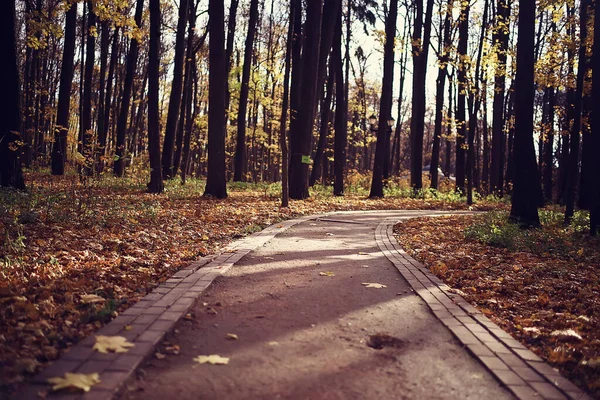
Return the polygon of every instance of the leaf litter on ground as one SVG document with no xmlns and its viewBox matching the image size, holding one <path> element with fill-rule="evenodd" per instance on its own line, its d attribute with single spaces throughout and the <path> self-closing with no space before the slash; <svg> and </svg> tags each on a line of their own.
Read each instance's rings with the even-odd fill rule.
<svg viewBox="0 0 600 400">
<path fill-rule="evenodd" d="M 408 220 L 395 226 L 394 233 L 402 247 L 412 256 L 425 265 L 437 276 L 501 327 L 539 356 L 558 369 L 568 378 L 600 399 L 600 366 L 594 363 L 600 355 L 600 241 L 582 232 L 571 231 L 560 224 L 546 226 L 515 243 L 512 249 L 484 244 L 476 240 L 467 240 L 463 232 L 482 222 L 484 216 L 452 216 Z"/>
</svg>

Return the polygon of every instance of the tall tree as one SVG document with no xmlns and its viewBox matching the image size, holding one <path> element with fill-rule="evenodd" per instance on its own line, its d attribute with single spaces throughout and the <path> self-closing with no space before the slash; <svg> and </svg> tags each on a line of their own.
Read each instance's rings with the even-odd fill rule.
<svg viewBox="0 0 600 400">
<path fill-rule="evenodd" d="M 162 155 L 162 161 L 163 175 L 166 179 L 170 179 L 174 177 L 176 173 L 173 169 L 173 156 L 175 139 L 181 107 L 183 84 L 183 77 L 185 46 L 185 37 L 187 22 L 187 18 L 189 13 L 188 0 L 179 0 L 179 6 L 178 19 L 175 44 L 175 50 L 173 72 L 173 78 L 171 88 L 165 132 Z"/>
<path fill-rule="evenodd" d="M 150 181 L 147 186 L 150 193 L 163 193 L 164 187 L 161 166 L 160 141 L 159 114 L 159 87 L 160 51 L 161 15 L 160 0 L 149 0 L 150 24 L 149 50 L 148 61 L 148 146 L 150 161 Z"/>
<path fill-rule="evenodd" d="M 282 179 L 282 196 L 281 207 L 289 207 L 289 197 L 288 174 L 289 159 L 287 141 L 287 119 L 289 99 L 290 74 L 291 66 L 291 60 L 292 46 L 294 35 L 294 24 L 296 1 L 290 0 L 290 10 L 286 46 L 285 59 L 284 82 L 283 81 L 284 88 L 280 121 L 280 141 L 282 165 L 281 169 Z"/>
<path fill-rule="evenodd" d="M 498 0 L 497 5 L 496 20 L 493 37 L 493 45 L 497 54 L 497 60 L 494 77 L 493 115 L 492 130 L 491 164 L 490 171 L 490 193 L 502 196 L 504 184 L 504 168 L 505 150 L 504 117 L 507 55 L 509 36 L 510 6 L 509 0 Z"/>
<path fill-rule="evenodd" d="M 388 14 L 386 20 L 384 54 L 384 71 L 382 81 L 382 92 L 380 100 L 380 108 L 375 156 L 370 194 L 369 198 L 380 198 L 384 196 L 383 189 L 383 179 L 384 157 L 389 157 L 389 154 L 386 155 L 386 144 L 388 125 L 387 121 L 391 118 L 391 111 L 393 98 L 393 85 L 394 53 L 398 0 L 390 0 Z"/>
<path fill-rule="evenodd" d="M 470 6 L 469 2 L 461 1 L 461 8 L 459 24 L 458 62 L 458 82 L 457 105 L 456 117 L 457 121 L 456 156 L 456 191 L 465 195 L 465 150 L 467 134 L 466 105 L 466 97 L 468 89 L 467 72 L 469 67 L 467 49 L 468 51 L 468 40 L 469 20 Z"/>
<path fill-rule="evenodd" d="M 239 0 L 231 0 L 230 4 L 228 21 L 227 28 L 226 46 L 227 72 L 228 78 L 231 71 L 231 67 L 235 35 L 237 10 L 239 4 Z M 226 110 L 229 110 L 230 98 L 229 79 L 227 79 L 227 89 L 226 106 Z"/>
<path fill-rule="evenodd" d="M 248 24 L 248 30 L 245 45 L 244 60 L 240 93 L 237 123 L 237 137 L 234 168 L 234 181 L 240 181 L 244 180 L 246 165 L 246 118 L 250 76 L 250 71 L 254 49 L 254 41 L 256 34 L 256 26 L 258 18 L 258 0 L 251 0 L 250 7 L 250 12 Z"/>
<path fill-rule="evenodd" d="M 510 218 L 525 227 L 539 226 L 539 217 L 537 208 L 539 201 L 540 185 L 535 153 L 533 137 L 534 121 L 534 69 L 535 15 L 536 5 L 534 1 L 520 0 L 519 6 L 517 57 L 517 68 L 515 82 L 515 132 L 513 149 L 514 155 L 514 169 L 519 173 L 514 174 L 513 181 L 512 204 Z"/>
<path fill-rule="evenodd" d="M 416 191 L 422 188 L 423 148 L 423 143 L 425 124 L 426 102 L 426 80 L 427 64 L 430 41 L 434 0 L 427 0 L 425 18 L 423 23 L 423 1 L 415 1 L 416 7 L 415 21 L 412 40 L 413 70 L 412 101 L 411 134 L 411 186 Z"/>
<path fill-rule="evenodd" d="M 15 0 L 0 1 L 0 38 L 0 54 L 4 56 L 3 68 L 4 72 L 0 76 L 0 106 L 4 116 L 0 120 L 0 187 L 12 187 L 18 189 L 25 189 L 25 185 L 19 156 L 21 151 L 21 139 L 20 135 L 21 127 L 20 96 L 19 90 L 20 80 L 18 65 L 15 24 Z"/>
<path fill-rule="evenodd" d="M 224 5 L 222 0 L 209 0 L 209 33 L 210 37 L 209 48 L 209 102 L 208 125 L 208 160 L 207 181 L 204 193 L 205 196 L 213 196 L 220 199 L 227 198 L 226 179 L 225 148 L 226 120 L 226 92 L 227 88 L 226 53 L 224 47 L 225 42 L 224 27 Z"/>
<path fill-rule="evenodd" d="M 593 162 L 593 167 L 596 172 L 592 179 L 592 188 L 591 192 L 592 200 L 592 204 L 590 208 L 590 234 L 594 236 L 596 235 L 600 226 L 600 174 L 596 173 L 600 170 L 600 157 L 594 157 Z M 591 144 L 595 152 L 600 152 L 600 101 L 594 101 L 592 105 L 591 131 L 592 142 Z M 594 34 L 592 62 L 592 75 L 596 77 L 600 76 L 600 18 L 594 18 Z M 592 97 L 596 99 L 600 98 L 600 79 L 592 79 Z M 600 9 L 597 2 L 593 3 L 595 15 L 599 15 Z"/>
<path fill-rule="evenodd" d="M 138 38 L 132 37 L 130 41 L 129 50 L 126 61 L 126 72 L 123 87 L 123 93 L 121 105 L 117 122 L 116 141 L 116 152 L 113 167 L 114 174 L 119 177 L 123 177 L 125 169 L 126 141 L 127 124 L 132 94 L 134 79 L 136 72 L 136 67 L 139 49 L 139 45 Z M 143 0 L 137 0 L 134 19 L 137 27 L 141 28 L 144 2 Z"/>
<path fill-rule="evenodd" d="M 582 108 L 585 77 L 587 70 L 587 59 L 586 55 L 587 43 L 587 33 L 588 9 L 591 4 L 591 0 L 581 0 L 580 7 L 580 40 L 577 79 L 577 85 L 572 104 L 573 120 L 570 132 L 570 147 L 568 165 L 567 170 L 565 200 L 566 204 L 565 218 L 564 223 L 569 225 L 574 214 L 575 200 L 577 192 L 577 184 L 579 176 L 580 146 L 580 137 L 582 121 Z"/>
<path fill-rule="evenodd" d="M 446 7 L 446 13 L 443 25 L 443 39 L 440 37 L 439 62 L 438 74 L 436 82 L 436 98 L 435 117 L 434 134 L 432 150 L 432 157 L 430 166 L 431 180 L 431 187 L 438 190 L 438 171 L 440 155 L 440 146 L 442 133 L 443 111 L 446 79 L 448 72 L 448 67 L 452 43 L 451 30 L 451 24 L 453 5 L 453 0 L 449 0 Z"/>
<path fill-rule="evenodd" d="M 69 127 L 71 91 L 74 72 L 74 62 L 76 35 L 77 15 L 77 4 L 74 2 L 66 13 L 62 62 L 62 66 L 60 76 L 60 85 L 58 101 L 54 143 L 52 149 L 52 158 L 51 169 L 53 175 L 64 175 L 65 165 L 67 157 L 67 139 Z"/>
<path fill-rule="evenodd" d="M 343 70 L 342 49 L 342 32 L 343 28 L 342 13 L 339 12 L 334 36 L 332 56 L 332 60 L 335 70 L 335 82 L 336 104 L 334 124 L 335 133 L 334 140 L 334 196 L 344 196 L 344 176 L 346 167 L 348 126 L 347 122 L 348 116 L 348 101 L 347 94 L 348 72 L 344 74 Z M 348 7 L 348 14 L 346 18 L 350 19 L 350 7 Z"/>
<path fill-rule="evenodd" d="M 306 33 L 302 50 L 302 65 L 301 74 L 295 76 L 302 84 L 298 87 L 299 99 L 297 118 L 292 117 L 290 145 L 290 175 L 289 179 L 290 199 L 304 199 L 309 196 L 308 187 L 308 167 L 311 148 L 311 139 L 314 122 L 315 106 L 317 99 L 317 88 L 322 7 L 322 0 L 312 0 L 307 2 L 306 19 L 304 27 Z M 295 96 L 292 92 L 292 102 Z M 296 81 L 293 85 L 298 85 L 298 81 Z"/>
<path fill-rule="evenodd" d="M 93 2 L 88 1 L 88 18 L 86 51 L 84 84 L 82 105 L 81 126 L 81 153 L 87 158 L 83 167 L 83 174 L 90 175 L 93 173 L 92 168 L 94 154 L 92 153 L 94 147 L 92 131 L 92 88 L 95 63 L 95 42 L 96 34 L 95 30 L 96 18 Z"/>
</svg>

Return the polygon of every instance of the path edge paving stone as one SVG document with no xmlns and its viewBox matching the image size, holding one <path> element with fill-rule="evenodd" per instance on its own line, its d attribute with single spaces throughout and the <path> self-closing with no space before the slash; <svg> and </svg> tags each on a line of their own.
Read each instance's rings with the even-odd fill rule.
<svg viewBox="0 0 600 400">
<path fill-rule="evenodd" d="M 387 218 L 378 225 L 375 232 L 375 239 L 381 251 L 394 265 L 416 293 L 423 299 L 433 313 L 451 332 L 456 339 L 501 383 L 510 390 L 515 397 L 521 400 L 536 399 L 553 399 L 592 400 L 589 396 L 557 371 L 490 320 L 480 311 L 459 295 L 452 292 L 451 288 L 434 275 L 422 264 L 407 254 L 393 235 L 393 229 L 399 218 Z M 431 217 L 458 213 L 432 213 L 424 216 Z"/>
<path fill-rule="evenodd" d="M 333 213 L 325 213 L 316 215 L 305 216 L 273 224 L 263 230 L 231 243 L 225 247 L 220 254 L 202 257 L 184 267 L 106 325 L 77 344 L 61 357 L 46 367 L 16 393 L 14 398 L 20 400 L 39 399 L 38 393 L 48 392 L 50 387 L 46 379 L 54 377 L 63 377 L 66 372 L 85 373 L 99 372 L 101 382 L 93 387 L 89 392 L 79 394 L 55 392 L 49 395 L 49 399 L 111 400 L 120 390 L 141 363 L 153 354 L 155 348 L 174 327 L 177 322 L 184 316 L 207 287 L 219 276 L 225 273 L 237 262 L 252 251 L 264 245 L 278 235 L 298 224 L 327 216 Z M 100 354 L 92 349 L 97 335 L 122 336 L 135 345 L 125 353 Z"/>
</svg>

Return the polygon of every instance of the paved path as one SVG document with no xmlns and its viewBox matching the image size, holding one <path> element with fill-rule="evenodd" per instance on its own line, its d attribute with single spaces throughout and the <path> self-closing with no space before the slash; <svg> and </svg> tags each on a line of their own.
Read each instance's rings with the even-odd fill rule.
<svg viewBox="0 0 600 400">
<path fill-rule="evenodd" d="M 137 345 L 129 353 L 104 360 L 97 354 L 89 355 L 89 343 L 83 343 L 75 348 L 49 372 L 40 373 L 38 381 L 67 370 L 82 372 L 100 371 L 103 383 L 83 398 L 109 399 L 130 375 L 120 394 L 122 399 L 352 399 L 505 399 L 509 398 L 538 399 L 586 398 L 580 391 L 459 297 L 400 249 L 391 234 L 394 221 L 442 212 L 380 211 L 373 212 L 334 213 L 318 218 L 308 218 L 282 223 L 234 244 L 216 260 L 201 260 L 181 272 L 107 326 L 101 334 L 125 335 Z M 198 365 L 192 358 L 201 355 L 217 354 L 231 358 L 226 366 Z M 143 358 L 157 351 L 168 354 L 164 347 L 164 333 L 172 331 L 165 340 L 180 347 L 180 353 L 159 360 L 151 357 L 142 364 Z M 384 284 L 383 288 L 368 288 L 363 283 Z M 187 311 L 194 316 L 191 320 L 179 319 Z M 237 334 L 238 340 L 227 339 L 228 334 Z M 139 366 L 137 376 L 132 376 L 133 370 Z M 124 330 L 124 323 L 135 329 Z"/>
</svg>

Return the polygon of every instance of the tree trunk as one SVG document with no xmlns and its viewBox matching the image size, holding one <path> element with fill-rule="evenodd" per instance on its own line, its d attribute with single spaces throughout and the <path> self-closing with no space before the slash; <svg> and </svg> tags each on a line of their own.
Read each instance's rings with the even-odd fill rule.
<svg viewBox="0 0 600 400">
<path fill-rule="evenodd" d="M 173 156 L 175 139 L 181 106 L 182 96 L 183 74 L 185 47 L 185 37 L 187 22 L 187 17 L 189 12 L 188 5 L 188 0 L 180 0 L 176 35 L 172 85 L 169 99 L 169 103 L 162 154 L 162 163 L 163 175 L 165 179 L 170 179 L 174 177 L 176 173 L 173 169 Z"/>
<path fill-rule="evenodd" d="M 81 118 L 82 134 L 81 152 L 85 158 L 85 164 L 82 168 L 83 175 L 91 176 L 93 172 L 92 168 L 94 156 L 93 151 L 94 145 L 92 131 L 92 91 L 93 75 L 95 63 L 95 36 L 91 31 L 93 26 L 95 29 L 96 17 L 92 2 L 88 0 L 88 23 L 86 35 L 87 37 L 86 49 L 85 72 L 83 98 L 83 105 Z"/>
<path fill-rule="evenodd" d="M 320 36 L 322 9 L 322 0 L 311 0 L 307 4 L 305 28 L 306 32 L 305 41 L 302 51 L 301 84 L 299 88 L 300 93 L 297 119 L 292 119 L 290 149 L 291 149 L 289 178 L 290 194 L 291 199 L 304 199 L 309 196 L 308 185 L 308 160 L 311 150 L 311 139 L 314 121 L 315 107 L 317 92 Z"/>
<path fill-rule="evenodd" d="M 104 120 L 104 113 L 106 90 L 106 71 L 108 58 L 109 44 L 110 43 L 109 36 L 109 25 L 108 21 L 102 21 L 101 26 L 101 33 L 100 70 L 99 93 L 97 116 L 97 131 L 98 145 L 96 152 L 97 172 L 101 173 L 104 167 L 104 160 L 103 158 L 105 153 L 106 139 L 103 135 L 105 122 L 106 124 L 108 122 Z"/>
<path fill-rule="evenodd" d="M 500 196 L 503 196 L 504 178 L 505 141 L 504 126 L 504 110 L 505 106 L 504 102 L 506 79 L 506 68 L 509 33 L 510 6 L 507 0 L 498 0 L 496 17 L 497 19 L 493 39 L 494 46 L 497 46 L 497 63 L 495 71 L 494 86 L 491 159 L 490 178 L 490 193 Z"/>
<path fill-rule="evenodd" d="M 470 7 L 469 3 L 461 2 L 461 12 L 459 26 L 459 32 L 458 55 L 459 59 L 458 74 L 458 85 L 457 108 L 456 116 L 457 122 L 456 157 L 456 191 L 461 194 L 465 194 L 465 150 L 467 134 L 466 107 L 466 94 L 468 90 L 467 73 L 469 66 L 466 61 L 468 42 L 469 17 Z"/>
<path fill-rule="evenodd" d="M 388 15 L 386 19 L 384 54 L 384 69 L 382 83 L 382 91 L 380 103 L 378 129 L 372 180 L 369 198 L 380 198 L 384 196 L 383 189 L 383 172 L 385 152 L 387 147 L 386 142 L 388 127 L 387 121 L 391 118 L 391 113 L 393 90 L 394 56 L 394 50 L 398 2 L 397 0 L 390 0 Z"/>
<path fill-rule="evenodd" d="M 517 222 L 523 227 L 540 226 L 537 207 L 539 202 L 539 174 L 537 169 L 533 139 L 534 121 L 534 63 L 535 17 L 536 3 L 532 2 L 520 2 L 518 26 L 517 61 L 517 67 L 515 83 L 515 125 L 514 152 L 514 169 L 519 172 L 514 175 L 512 199 L 511 219 Z"/>
<path fill-rule="evenodd" d="M 427 0 L 425 20 L 423 24 L 423 1 L 416 1 L 417 10 L 412 43 L 413 67 L 412 104 L 411 129 L 411 186 L 415 192 L 422 189 L 423 144 L 425 124 L 426 102 L 426 79 L 427 63 L 429 48 L 433 9 L 433 0 Z"/>
<path fill-rule="evenodd" d="M 344 196 L 344 178 L 346 166 L 347 150 L 347 137 L 348 100 L 347 95 L 348 69 L 345 76 L 343 72 L 342 49 L 342 13 L 339 11 L 333 42 L 332 60 L 334 64 L 336 103 L 334 126 L 335 130 L 334 143 L 334 196 Z M 346 16 L 350 20 L 350 14 Z M 347 11 L 350 12 L 350 6 Z"/>
<path fill-rule="evenodd" d="M 431 182 L 431 188 L 438 190 L 438 172 L 440 153 L 440 145 L 442 133 L 444 99 L 446 78 L 448 71 L 449 56 L 452 44 L 451 29 L 451 22 L 453 5 L 453 1 L 450 0 L 447 5 L 446 15 L 444 22 L 444 29 L 443 44 L 440 45 L 440 53 L 438 75 L 436 83 L 436 97 L 435 120 L 434 133 L 431 162 L 430 166 Z"/>
<path fill-rule="evenodd" d="M 227 28 L 226 49 L 226 57 L 227 81 L 226 104 L 226 110 L 229 110 L 230 103 L 229 80 L 229 75 L 231 71 L 231 66 L 234 41 L 236 25 L 236 17 L 239 0 L 231 0 L 229 11 L 229 15 Z M 231 120 L 231 116 L 229 119 Z"/>
<path fill-rule="evenodd" d="M 294 0 L 290 0 L 290 13 L 287 37 L 285 59 L 284 84 L 284 89 L 280 122 L 280 139 L 282 171 L 282 194 L 281 207 L 289 207 L 288 169 L 289 161 L 287 143 L 287 119 L 289 96 L 290 73 L 291 65 L 292 42 L 294 37 L 295 13 L 295 8 L 297 4 Z"/>
<path fill-rule="evenodd" d="M 600 170 L 600 157 L 594 157 L 593 162 L 593 167 L 596 172 L 592 179 L 591 199 L 592 203 L 590 209 L 590 235 L 595 236 L 600 226 L 600 174 L 596 173 Z M 600 98 L 600 79 L 592 79 L 592 98 L 597 99 L 592 104 L 591 135 L 592 139 L 591 144 L 595 153 L 600 152 L 600 101 L 596 101 Z M 594 35 L 592 63 L 592 74 L 597 77 L 600 76 L 600 18 L 595 18 L 594 23 Z M 593 6 L 595 9 L 595 15 L 599 15 L 600 8 L 596 1 Z"/>
<path fill-rule="evenodd" d="M 588 10 L 591 0 L 582 0 L 580 6 L 580 37 L 579 60 L 577 76 L 577 86 L 573 103 L 573 124 L 570 135 L 570 145 L 569 158 L 567 170 L 565 199 L 566 205 L 565 217 L 564 221 L 565 225 L 569 225 L 574 214 L 575 201 L 577 192 L 577 183 L 579 175 L 579 155 L 581 124 L 583 89 L 587 69 L 586 60 L 586 48 L 587 32 Z"/>
<path fill-rule="evenodd" d="M 0 53 L 5 57 L 3 61 L 3 72 L 0 76 L 0 106 L 4 114 L 0 121 L 0 186 L 25 190 L 25 184 L 21 168 L 20 155 L 21 151 L 20 140 L 21 122 L 20 95 L 19 91 L 20 79 L 18 68 L 18 59 L 15 26 L 15 0 L 5 0 L 0 3 L 0 29 L 2 40 L 0 40 Z"/>
<path fill-rule="evenodd" d="M 52 152 L 52 162 L 51 167 L 53 175 L 64 175 L 67 156 L 67 138 L 69 129 L 70 109 L 71 91 L 74 72 L 74 64 L 77 18 L 77 4 L 72 4 L 66 14 L 64 36 L 64 40 L 62 62 L 62 67 L 60 77 L 60 83 L 55 132 L 55 137 Z"/>
<path fill-rule="evenodd" d="M 130 41 L 129 52 L 127 56 L 126 65 L 126 72 L 123 87 L 123 93 L 121 107 L 117 123 L 116 142 L 116 150 L 115 159 L 113 167 L 115 176 L 123 177 L 125 168 L 127 119 L 130 105 L 138 55 L 139 43 L 134 37 Z M 135 14 L 135 22 L 137 26 L 141 28 L 144 0 L 137 0 Z"/>
<path fill-rule="evenodd" d="M 309 182 L 309 186 L 313 186 L 318 181 L 322 174 L 323 159 L 330 129 L 331 104 L 333 96 L 333 89 L 335 73 L 331 61 L 330 62 L 330 69 L 329 76 L 327 81 L 326 94 L 321 103 L 321 116 L 319 134 L 319 139 Z"/>
<path fill-rule="evenodd" d="M 150 24 L 149 50 L 148 67 L 148 146 L 150 162 L 150 181 L 147 186 L 150 193 L 162 193 L 164 189 L 161 166 L 160 141 L 159 108 L 159 77 L 160 57 L 159 53 L 160 47 L 161 17 L 160 0 L 149 0 Z"/>
<path fill-rule="evenodd" d="M 246 163 L 246 119 L 249 90 L 250 71 L 252 62 L 252 57 L 254 50 L 254 41 L 256 33 L 256 25 L 258 18 L 258 0 L 251 0 L 248 26 L 248 30 L 245 43 L 244 61 L 242 73 L 242 79 L 240 93 L 237 123 L 237 137 L 234 167 L 234 176 L 233 180 L 238 182 L 245 179 L 245 172 L 247 168 Z"/>
<path fill-rule="evenodd" d="M 209 33 L 210 37 L 209 48 L 209 104 L 208 127 L 208 159 L 207 182 L 203 196 L 213 196 L 220 199 L 227 198 L 225 151 L 226 123 L 226 112 L 225 108 L 227 84 L 226 57 L 224 46 L 225 42 L 224 27 L 224 6 L 222 0 L 209 0 Z"/>
</svg>

